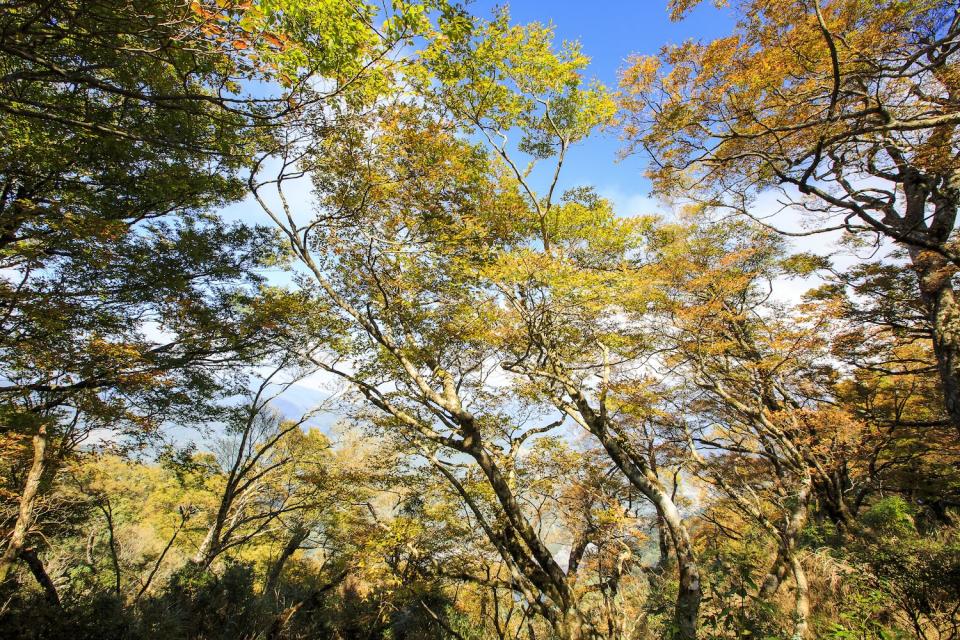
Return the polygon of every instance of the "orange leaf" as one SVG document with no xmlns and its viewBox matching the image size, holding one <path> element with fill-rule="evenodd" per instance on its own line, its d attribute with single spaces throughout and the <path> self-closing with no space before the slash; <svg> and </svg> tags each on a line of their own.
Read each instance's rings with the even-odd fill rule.
<svg viewBox="0 0 960 640">
<path fill-rule="evenodd" d="M 264 39 L 271 44 L 276 47 L 281 48 L 283 47 L 283 42 L 276 36 L 270 33 L 266 32 L 262 35 Z"/>
</svg>

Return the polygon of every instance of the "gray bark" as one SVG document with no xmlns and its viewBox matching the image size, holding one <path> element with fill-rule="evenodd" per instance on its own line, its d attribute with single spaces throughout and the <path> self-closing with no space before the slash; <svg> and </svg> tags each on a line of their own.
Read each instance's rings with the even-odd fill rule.
<svg viewBox="0 0 960 640">
<path fill-rule="evenodd" d="M 41 424 L 37 432 L 32 439 L 33 447 L 33 455 L 31 467 L 28 473 L 21 495 L 17 518 L 10 536 L 6 550 L 0 558 L 0 583 L 4 582 L 9 576 L 24 547 L 28 534 L 34 522 L 35 514 L 34 509 L 42 478 L 46 468 L 46 451 L 48 444 L 46 425 Z"/>
</svg>

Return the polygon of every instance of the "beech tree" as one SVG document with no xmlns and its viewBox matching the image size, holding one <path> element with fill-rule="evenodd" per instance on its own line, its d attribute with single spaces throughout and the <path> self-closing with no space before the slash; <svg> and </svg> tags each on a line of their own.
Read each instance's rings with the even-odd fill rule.
<svg viewBox="0 0 960 640">
<path fill-rule="evenodd" d="M 198 407 L 214 393 L 228 365 L 263 358 L 277 343 L 286 323 L 278 318 L 292 306 L 277 291 L 267 292 L 257 271 L 273 261 L 272 236 L 260 227 L 223 223 L 209 212 L 243 196 L 242 171 L 256 150 L 268 148 L 274 122 L 305 104 L 329 97 L 315 87 L 324 78 L 336 78 L 333 93 L 368 82 L 367 67 L 406 34 L 410 23 L 397 11 L 393 28 L 378 32 L 367 23 L 375 9 L 355 10 L 340 3 L 128 1 L 96 0 L 64 3 L 6 2 L 0 28 L 0 118 L 9 134 L 0 153 L 0 309 L 1 412 L 6 435 L 19 443 L 31 438 L 30 469 L 20 478 L 22 496 L 0 564 L 0 581 L 6 578 L 31 529 L 33 503 L 52 466 L 94 428 L 145 434 L 176 407 Z M 265 90 L 255 96 L 243 83 L 253 83 Z M 338 34 L 320 44 L 326 28 Z"/>
<path fill-rule="evenodd" d="M 644 450 L 656 446 L 651 438 L 643 444 L 631 441 L 630 427 L 608 413 L 609 373 L 609 336 L 630 329 L 603 321 L 605 315 L 617 312 L 617 300 L 630 286 L 626 266 L 637 246 L 639 220 L 617 220 L 609 204 L 586 187 L 558 192 L 562 167 L 569 150 L 595 129 L 609 123 L 613 113 L 612 98 L 603 86 L 594 82 L 581 89 L 579 75 L 587 61 L 572 44 L 556 56 L 549 55 L 548 43 L 535 25 L 529 34 L 505 26 L 503 14 L 478 34 L 478 44 L 465 43 L 462 49 L 444 39 L 426 55 L 426 65 L 441 83 L 436 98 L 472 130 L 482 135 L 530 209 L 529 240 L 507 250 L 484 274 L 509 311 L 504 320 L 509 331 L 503 368 L 528 379 L 539 395 L 597 438 L 615 465 L 654 506 L 678 561 L 680 581 L 674 620 L 681 637 L 695 637 L 701 588 L 696 563 L 683 518 L 657 474 L 656 455 Z M 534 170 L 541 162 L 545 189 L 537 191 Z M 511 145 L 514 132 L 520 137 Z"/>
<path fill-rule="evenodd" d="M 278 211 L 262 196 L 260 202 L 288 237 L 295 256 L 307 267 L 321 295 L 339 310 L 353 335 L 349 364 L 321 364 L 351 382 L 366 399 L 413 439 L 469 506 L 513 576 L 521 597 L 563 637 L 581 637 L 591 631 L 578 606 L 569 575 L 537 532 L 534 519 L 523 506 L 511 472 L 523 442 L 559 425 L 555 420 L 537 427 L 510 418 L 509 405 L 521 399 L 486 382 L 500 360 L 496 346 L 488 343 L 483 319 L 491 313 L 490 303 L 478 306 L 473 295 L 487 286 L 477 270 L 507 244 L 527 241 L 524 226 L 515 224 L 515 219 L 535 221 L 540 240 L 549 246 L 550 205 L 542 205 L 522 181 L 522 172 L 500 153 L 500 164 L 454 134 L 471 124 L 468 111 L 454 111 L 458 119 L 407 104 L 385 101 L 360 128 L 332 136 L 315 129 L 316 140 L 301 155 L 289 158 L 290 172 L 311 171 L 321 209 L 314 221 L 300 221 L 284 197 Z M 508 28 L 503 15 L 474 34 L 457 21 L 445 22 L 421 75 L 412 75 L 422 92 L 432 76 L 441 81 L 434 104 L 450 108 L 460 90 L 473 91 L 455 65 L 466 64 L 476 80 L 496 89 L 498 64 L 515 72 L 514 80 L 541 87 L 542 99 L 557 99 L 562 126 L 574 127 L 566 144 L 582 137 L 595 125 L 597 115 L 580 122 L 577 109 L 602 107 L 599 91 L 580 91 L 577 70 L 584 62 L 575 51 L 550 54 L 548 30 Z M 493 502 L 477 498 L 445 457 L 454 451 L 471 458 L 492 490 Z M 553 155 L 552 142 L 533 140 L 549 123 L 523 114 L 530 139 L 542 157 Z M 532 95 L 512 102 L 497 102 L 494 111 L 539 108 Z M 518 56 L 500 59 L 515 43 L 522 48 Z M 459 58 L 443 56 L 447 46 L 462 51 Z M 283 189 L 284 174 L 266 184 Z M 539 69 L 532 54 L 549 67 Z M 259 195 L 263 182 L 252 186 Z M 507 181 L 496 177 L 510 171 Z"/>
<path fill-rule="evenodd" d="M 817 498 L 842 528 L 851 526 L 853 515 L 847 505 L 849 444 L 856 437 L 858 426 L 854 418 L 828 405 L 831 378 L 823 332 L 829 315 L 805 319 L 786 314 L 767 298 L 769 280 L 783 273 L 781 246 L 768 232 L 734 224 L 720 224 L 701 229 L 660 229 L 651 268 L 659 271 L 664 295 L 656 315 L 663 319 L 661 338 L 668 362 L 691 390 L 680 390 L 681 402 L 695 408 L 696 415 L 675 415 L 676 429 L 686 435 L 695 472 L 711 484 L 746 521 L 752 521 L 775 540 L 776 553 L 759 590 L 760 597 L 772 598 L 786 577 L 793 577 L 795 592 L 793 638 L 807 637 L 810 611 L 806 574 L 795 550 L 808 518 L 811 500 Z"/>
<path fill-rule="evenodd" d="M 352 384 L 365 400 L 389 418 L 386 425 L 407 434 L 458 490 L 509 568 L 524 599 L 563 636 L 581 637 L 583 630 L 566 574 L 523 508 L 509 472 L 520 443 L 543 430 L 512 422 L 504 407 L 510 396 L 487 386 L 492 349 L 480 339 L 484 313 L 471 298 L 471 264 L 482 259 L 499 233 L 512 234 L 505 218 L 517 200 L 510 190 L 501 190 L 487 180 L 489 166 L 483 153 L 445 132 L 445 126 L 415 106 L 402 104 L 383 106 L 367 135 L 356 131 L 313 147 L 312 168 L 323 208 L 315 219 L 299 222 L 285 197 L 276 212 L 262 195 L 260 201 L 287 236 L 295 256 L 306 266 L 321 296 L 344 323 L 349 341 L 341 357 L 317 359 L 317 364 Z M 445 458 L 449 451 L 469 457 L 483 476 L 494 501 L 479 503 Z M 336 238 L 336 242 L 317 243 L 311 237 Z M 272 182 L 282 191 L 283 178 Z"/>
<path fill-rule="evenodd" d="M 377 4 L 322 0 L 70 0 L 60 3 L 8 2 L 0 21 L 0 119 L 11 133 L 0 149 L 0 634 L 18 637 L 486 639 L 953 638 L 960 632 L 960 455 L 951 389 L 956 8 L 941 2 L 742 0 L 735 36 L 705 45 L 691 42 L 630 63 L 619 95 L 587 77 L 590 60 L 577 42 L 556 43 L 552 25 L 514 25 L 504 10 L 485 21 L 441 0 Z M 673 215 L 629 215 L 566 172 L 573 153 L 617 120 L 632 144 L 650 154 L 654 190 L 680 204 Z M 760 208 L 770 191 L 803 217 L 798 234 L 839 230 L 852 247 L 873 240 L 886 254 L 852 264 L 796 252 Z M 245 194 L 269 226 L 227 222 L 217 211 Z M 320 409 L 336 415 L 336 425 L 313 424 Z M 698 2 L 672 2 L 678 19 Z"/>
<path fill-rule="evenodd" d="M 286 559 L 297 550 L 310 532 L 305 522 L 308 512 L 322 508 L 323 503 L 331 500 L 324 476 L 324 454 L 329 447 L 326 439 L 314 429 L 306 434 L 301 432 L 323 407 L 319 406 L 295 420 L 286 420 L 269 405 L 297 380 L 275 381 L 282 371 L 279 367 L 263 379 L 252 394 L 241 406 L 228 410 L 226 434 L 218 444 L 216 462 L 224 479 L 219 502 L 210 520 L 208 528 L 193 557 L 193 563 L 206 568 L 229 549 L 249 544 L 252 539 L 284 529 L 283 520 L 294 522 L 288 545 L 275 566 L 274 572 L 280 572 Z M 284 359 L 280 367 L 291 363 Z"/>
<path fill-rule="evenodd" d="M 776 211 L 757 208 L 765 191 L 777 195 L 775 207 L 801 213 L 810 230 L 787 233 L 801 235 L 837 230 L 860 236 L 880 236 L 903 247 L 917 276 L 916 296 L 928 317 L 947 408 L 955 424 L 960 425 L 960 354 L 953 275 L 958 265 L 954 235 L 958 203 L 957 160 L 957 126 L 960 116 L 957 98 L 957 58 L 960 15 L 953 3 L 939 1 L 862 3 L 840 0 L 825 2 L 737 2 L 737 26 L 732 34 L 708 43 L 691 42 L 666 48 L 659 56 L 634 58 L 622 77 L 625 136 L 631 150 L 644 150 L 652 159 L 649 173 L 659 193 L 684 197 L 740 214 L 764 219 Z M 679 1 L 670 3 L 675 20 L 699 2 Z"/>
</svg>

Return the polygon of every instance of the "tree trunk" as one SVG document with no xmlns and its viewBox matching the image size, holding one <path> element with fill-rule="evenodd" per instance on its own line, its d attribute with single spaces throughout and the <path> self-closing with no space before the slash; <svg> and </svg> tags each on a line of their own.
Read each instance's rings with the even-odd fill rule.
<svg viewBox="0 0 960 640">
<path fill-rule="evenodd" d="M 121 573 L 112 509 L 109 498 L 104 497 L 100 505 L 101 510 L 104 515 L 107 525 L 109 537 L 108 538 L 111 560 L 114 572 L 114 585 L 115 593 L 119 596 L 121 593 Z"/>
<path fill-rule="evenodd" d="M 670 564 L 671 559 L 674 555 L 670 539 L 669 532 L 662 517 L 658 513 L 657 520 L 657 526 L 656 524 L 658 538 L 659 556 L 655 569 L 658 575 L 662 575 L 666 572 Z"/>
<path fill-rule="evenodd" d="M 951 278 L 958 269 L 942 256 L 930 250 L 911 249 L 910 253 L 913 266 L 918 276 L 921 299 L 925 308 L 932 330 L 932 340 L 946 409 L 955 428 L 960 429 L 960 314 Z"/>
<path fill-rule="evenodd" d="M 146 579 L 134 599 L 134 604 L 146 593 L 160 568 L 166 555 L 174 543 L 177 537 L 189 518 L 191 513 L 189 509 L 179 506 L 179 512 L 182 519 L 168 541 L 166 545 L 159 555 Z"/>
<path fill-rule="evenodd" d="M 20 553 L 20 557 L 27 564 L 38 583 L 44 591 L 45 597 L 48 602 L 58 608 L 61 607 L 60 599 L 54 583 L 47 573 L 42 562 L 37 555 L 35 550 L 31 548 L 23 548 Z"/>
<path fill-rule="evenodd" d="M 845 538 L 855 523 L 855 519 L 847 504 L 844 494 L 843 487 L 838 485 L 835 478 L 829 478 L 818 477 L 814 482 L 814 488 L 820 504 L 830 520 L 837 527 L 837 532 L 841 539 Z"/>
<path fill-rule="evenodd" d="M 266 580 L 263 592 L 264 597 L 274 592 L 275 588 L 286 562 L 300 547 L 303 542 L 309 535 L 309 530 L 303 526 L 297 526 L 294 530 L 290 539 L 271 568 Z"/>
<path fill-rule="evenodd" d="M 494 460 L 481 446 L 479 434 L 475 430 L 464 428 L 465 432 L 471 434 L 471 446 L 463 448 L 465 452 L 474 459 L 488 480 L 489 484 L 501 507 L 506 521 L 528 549 L 532 560 L 548 580 L 537 580 L 538 575 L 529 576 L 562 611 L 569 612 L 575 607 L 574 600 L 568 584 L 566 574 L 556 561 L 551 552 L 527 519 L 509 484 Z"/>
<path fill-rule="evenodd" d="M 0 558 L 0 583 L 4 582 L 9 576 L 24 547 L 30 529 L 34 521 L 34 509 L 42 478 L 46 468 L 46 451 L 48 443 L 46 425 L 42 423 L 33 439 L 33 454 L 32 463 L 21 496 L 17 518 L 6 549 L 4 553 Z"/>
<path fill-rule="evenodd" d="M 192 559 L 193 563 L 207 569 L 219 553 L 220 537 L 223 528 L 223 522 L 218 512 L 217 518 L 210 526 Z"/>
<path fill-rule="evenodd" d="M 686 526 L 673 500 L 657 479 L 648 477 L 644 469 L 637 465 L 624 446 L 603 427 L 593 425 L 592 432 L 597 436 L 612 460 L 628 479 L 655 507 L 659 519 L 666 528 L 677 560 L 679 577 L 679 587 L 673 620 L 678 628 L 678 640 L 696 640 L 698 625 L 699 607 L 702 596 L 702 589 L 698 566 Z"/>
<path fill-rule="evenodd" d="M 792 640 L 805 640 L 808 634 L 809 605 L 808 590 L 808 585 L 804 570 L 796 556 L 791 556 L 791 566 L 796 585 L 794 621 Z"/>
<path fill-rule="evenodd" d="M 777 554 L 775 559 L 763 582 L 759 591 L 759 597 L 765 600 L 769 599 L 776 594 L 791 568 L 788 560 L 782 546 L 778 546 Z"/>
<path fill-rule="evenodd" d="M 679 585 L 674 617 L 679 631 L 678 638 L 682 640 L 694 640 L 697 635 L 699 608 L 702 592 L 699 571 L 688 533 L 678 510 L 672 500 L 663 491 L 656 505 L 668 529 L 678 563 Z"/>
<path fill-rule="evenodd" d="M 764 580 L 759 592 L 761 598 L 768 599 L 773 596 L 794 566 L 794 552 L 797 540 L 808 519 L 810 498 L 813 482 L 809 475 L 805 475 L 804 480 L 796 494 L 796 503 L 782 532 L 775 561 Z"/>
</svg>

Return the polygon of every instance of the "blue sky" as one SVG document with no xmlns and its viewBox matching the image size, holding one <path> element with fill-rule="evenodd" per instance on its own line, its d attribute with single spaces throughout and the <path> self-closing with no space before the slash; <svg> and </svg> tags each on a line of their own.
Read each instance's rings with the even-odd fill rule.
<svg viewBox="0 0 960 640">
<path fill-rule="evenodd" d="M 521 24 L 535 21 L 554 24 L 557 40 L 576 40 L 580 42 L 584 53 L 592 59 L 589 75 L 612 88 L 616 88 L 618 71 L 623 68 L 625 59 L 632 54 L 656 54 L 665 44 L 677 44 L 692 39 L 711 39 L 729 34 L 734 24 L 729 12 L 716 9 L 711 0 L 706 0 L 681 22 L 670 22 L 666 0 L 632 0 L 558 1 L 518 0 L 508 3 L 478 0 L 469 5 L 470 12 L 481 17 L 489 17 L 497 6 L 508 6 L 512 22 Z M 571 152 L 565 167 L 564 186 L 591 185 L 600 193 L 614 201 L 621 216 L 652 212 L 644 209 L 654 206 L 646 199 L 650 186 L 642 177 L 644 160 L 634 157 L 617 162 L 617 154 L 622 145 L 614 132 L 593 136 Z"/>
<path fill-rule="evenodd" d="M 730 33 L 733 23 L 730 12 L 716 9 L 712 0 L 706 0 L 681 22 L 670 22 L 666 0 L 601 0 L 590 2 L 565 0 L 559 1 L 522 0 L 506 3 L 489 0 L 476 0 L 468 5 L 469 11 L 482 18 L 489 18 L 497 7 L 508 6 L 512 23 L 521 24 L 532 22 L 553 23 L 558 45 L 564 40 L 580 41 L 584 53 L 592 60 L 587 74 L 616 89 L 618 72 L 632 53 L 655 54 L 666 44 L 676 44 L 691 39 L 712 39 Z M 592 186 L 602 195 L 613 201 L 620 216 L 652 213 L 657 206 L 648 199 L 649 184 L 643 177 L 644 160 L 636 156 L 618 161 L 618 152 L 623 146 L 615 131 L 595 134 L 572 150 L 568 156 L 561 179 L 561 188 Z M 249 198 L 224 209 L 223 214 L 229 219 L 268 223 L 258 205 Z M 297 194 L 294 200 L 305 198 L 310 186 L 304 181 L 291 187 Z"/>
</svg>

